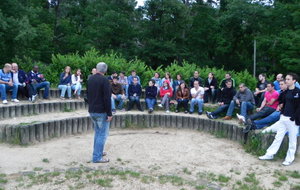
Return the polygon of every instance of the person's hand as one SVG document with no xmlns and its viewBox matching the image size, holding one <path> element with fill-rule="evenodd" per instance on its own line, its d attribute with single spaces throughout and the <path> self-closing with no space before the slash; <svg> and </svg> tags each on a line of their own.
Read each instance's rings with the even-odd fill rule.
<svg viewBox="0 0 300 190">
<path fill-rule="evenodd" d="M 22 86 L 25 87 L 26 85 L 26 83 L 23 83 Z"/>
<path fill-rule="evenodd" d="M 170 96 L 170 93 L 169 92 L 165 94 L 169 95 L 167 96 Z"/>
<path fill-rule="evenodd" d="M 219 102 L 219 105 L 224 105 L 224 102 Z"/>
<path fill-rule="evenodd" d="M 257 108 L 256 110 L 258 113 L 261 109 L 262 108 Z"/>
<path fill-rule="evenodd" d="M 44 75 L 42 74 L 40 74 L 40 78 L 43 79 L 44 77 Z"/>
<path fill-rule="evenodd" d="M 211 89 L 214 89 L 214 86 L 210 86 Z"/>
<path fill-rule="evenodd" d="M 10 86 L 13 86 L 13 83 L 12 82 L 8 82 L 9 87 Z"/>
<path fill-rule="evenodd" d="M 121 98 L 124 99 L 126 99 L 126 96 L 123 94 Z"/>
<path fill-rule="evenodd" d="M 205 87 L 204 89 L 205 91 L 209 90 L 209 88 Z"/>
<path fill-rule="evenodd" d="M 240 102 L 237 98 L 236 103 L 236 104 L 240 105 Z"/>
<path fill-rule="evenodd" d="M 32 83 L 34 83 L 34 84 L 38 82 L 34 79 L 32 79 Z"/>
<path fill-rule="evenodd" d="M 111 121 L 113 117 L 112 116 L 108 116 L 107 118 L 107 122 L 110 122 Z"/>
<path fill-rule="evenodd" d="M 278 106 L 276 110 L 277 111 L 281 111 L 281 106 Z"/>
</svg>

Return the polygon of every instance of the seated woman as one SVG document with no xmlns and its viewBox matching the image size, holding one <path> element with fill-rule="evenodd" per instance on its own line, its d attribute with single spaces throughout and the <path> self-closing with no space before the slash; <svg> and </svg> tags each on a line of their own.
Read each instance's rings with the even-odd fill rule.
<svg viewBox="0 0 300 190">
<path fill-rule="evenodd" d="M 146 99 L 145 99 L 148 109 L 148 113 L 152 113 L 155 105 L 156 104 L 156 100 L 157 92 L 158 91 L 156 86 L 155 85 L 155 81 L 152 79 L 151 79 L 148 84 L 150 85 L 146 88 L 145 95 L 146 93 Z"/>
<path fill-rule="evenodd" d="M 173 90 L 171 86 L 170 87 L 170 82 L 169 80 L 165 80 L 163 83 L 163 85 L 160 89 L 160 96 L 162 99 L 161 104 L 157 105 L 160 107 L 164 107 L 165 105 L 166 112 L 169 113 L 169 108 L 170 100 L 173 94 Z"/>
<path fill-rule="evenodd" d="M 67 90 L 68 96 L 68 98 L 71 99 L 71 68 L 68 66 L 66 66 L 64 71 L 65 72 L 61 73 L 60 78 L 60 82 L 58 87 L 60 91 L 61 89 L 61 93 L 60 97 L 62 100 L 65 99 L 65 94 Z"/>
<path fill-rule="evenodd" d="M 189 90 L 186 85 L 185 82 L 181 82 L 176 92 L 176 99 L 178 103 L 176 109 L 176 113 L 178 113 L 180 108 L 180 107 L 184 107 L 185 113 L 188 113 L 188 103 L 190 94 Z"/>
<path fill-rule="evenodd" d="M 208 77 L 205 81 L 205 85 L 204 90 L 205 90 L 204 99 L 204 103 L 208 103 L 209 101 L 213 103 L 215 103 L 216 98 L 217 82 L 216 78 L 215 78 L 213 73 L 211 71 L 208 75 Z"/>
<path fill-rule="evenodd" d="M 83 77 L 81 73 L 81 69 L 77 69 L 76 73 L 72 75 L 71 80 L 72 78 L 72 90 L 74 90 L 74 94 L 79 100 L 80 98 L 82 88 L 82 84 L 81 84 L 83 81 Z"/>
<path fill-rule="evenodd" d="M 127 111 L 130 111 L 133 107 L 136 102 L 137 108 L 139 111 L 143 111 L 141 107 L 140 100 L 140 98 L 142 90 L 141 85 L 140 86 L 139 81 L 137 77 L 133 77 L 133 83 L 129 85 L 128 91 L 129 99 L 128 107 Z"/>
</svg>

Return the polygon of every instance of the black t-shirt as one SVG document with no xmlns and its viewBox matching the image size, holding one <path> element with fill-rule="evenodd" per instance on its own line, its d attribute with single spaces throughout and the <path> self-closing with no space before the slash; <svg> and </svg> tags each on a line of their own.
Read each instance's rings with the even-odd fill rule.
<svg viewBox="0 0 300 190">
<path fill-rule="evenodd" d="M 295 108 L 294 104 L 294 100 L 293 91 L 288 89 L 287 91 L 286 89 L 285 98 L 284 96 L 285 100 L 285 104 L 283 112 L 283 115 L 289 117 L 293 117 L 296 111 Z"/>
<path fill-rule="evenodd" d="M 269 82 L 266 81 L 262 83 L 260 81 L 257 83 L 257 87 L 259 90 L 263 90 L 267 88 L 267 83 Z"/>
</svg>

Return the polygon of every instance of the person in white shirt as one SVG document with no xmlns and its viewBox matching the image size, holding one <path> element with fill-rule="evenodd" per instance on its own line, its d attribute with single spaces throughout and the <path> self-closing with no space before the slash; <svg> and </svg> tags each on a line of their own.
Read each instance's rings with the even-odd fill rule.
<svg viewBox="0 0 300 190">
<path fill-rule="evenodd" d="M 199 85 L 199 81 L 195 80 L 193 84 L 194 84 L 194 88 L 191 89 L 191 94 L 192 98 L 190 106 L 190 113 L 191 115 L 194 111 L 194 107 L 196 103 L 198 106 L 198 114 L 201 115 L 203 111 L 203 104 L 204 100 L 203 102 L 204 91 L 205 93 L 204 88 Z"/>
<path fill-rule="evenodd" d="M 80 99 L 81 92 L 82 88 L 82 84 L 81 84 L 83 81 L 83 77 L 81 73 L 81 69 L 77 69 L 76 73 L 72 75 L 71 79 L 72 81 L 72 90 L 74 90 L 74 95 L 77 96 L 78 99 Z"/>
</svg>

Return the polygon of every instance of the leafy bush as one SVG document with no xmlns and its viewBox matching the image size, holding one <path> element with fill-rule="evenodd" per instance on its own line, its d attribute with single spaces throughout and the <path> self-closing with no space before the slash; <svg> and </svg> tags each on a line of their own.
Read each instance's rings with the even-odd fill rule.
<svg viewBox="0 0 300 190">
<path fill-rule="evenodd" d="M 181 74 L 183 79 L 188 83 L 191 76 L 192 77 L 195 70 L 199 71 L 200 75 L 203 79 L 207 78 L 209 72 L 213 72 L 218 81 L 222 80 L 227 72 L 231 73 L 233 78 L 236 80 L 236 84 L 245 83 L 250 89 L 254 89 L 256 85 L 257 80 L 246 70 L 242 72 L 228 71 L 223 68 L 219 69 L 206 67 L 202 68 L 195 64 L 191 64 L 185 61 L 180 64 L 175 61 L 170 65 L 165 68 L 161 66 L 155 69 L 155 70 L 148 66 L 143 62 L 137 59 L 132 60 L 128 61 L 112 51 L 110 54 L 100 54 L 100 52 L 94 49 L 89 50 L 82 56 L 77 53 L 64 55 L 59 54 L 55 55 L 52 55 L 52 63 L 46 64 L 40 62 L 36 62 L 26 57 L 22 59 L 16 58 L 14 61 L 18 63 L 22 69 L 26 71 L 30 71 L 35 64 L 39 65 L 41 71 L 46 77 L 46 79 L 52 83 L 52 86 L 56 86 L 59 82 L 59 74 L 63 71 L 66 66 L 70 66 L 74 73 L 76 69 L 80 68 L 85 78 L 90 74 L 91 70 L 95 67 L 97 63 L 101 61 L 107 63 L 109 67 L 108 70 L 108 75 L 115 71 L 119 72 L 124 71 L 127 76 L 131 74 L 131 70 L 136 70 L 138 75 L 141 77 L 142 85 L 146 87 L 148 80 L 152 78 L 155 72 L 160 73 L 162 79 L 164 76 L 165 72 L 170 72 L 173 78 L 175 79 L 177 74 Z"/>
</svg>

